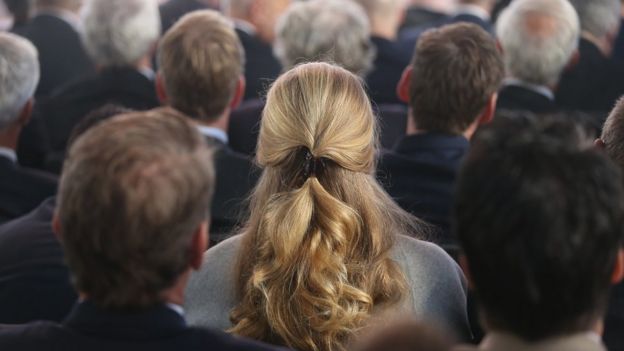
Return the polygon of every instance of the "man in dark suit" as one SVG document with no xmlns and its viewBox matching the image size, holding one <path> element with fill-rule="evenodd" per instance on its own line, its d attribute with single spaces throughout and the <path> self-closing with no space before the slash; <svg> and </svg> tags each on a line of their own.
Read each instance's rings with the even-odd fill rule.
<svg viewBox="0 0 624 351">
<path fill-rule="evenodd" d="M 214 184 L 214 172 L 209 150 L 196 128 L 183 116 L 173 110 L 160 110 L 152 112 L 129 114 L 102 123 L 86 132 L 72 145 L 63 175 L 57 212 L 53 221 L 54 230 L 61 239 L 67 263 L 71 270 L 74 284 L 81 299 L 63 323 L 43 322 L 0 329 L 0 349 L 5 350 L 162 350 L 272 350 L 267 346 L 234 338 L 221 332 L 191 328 L 185 324 L 183 308 L 185 287 L 192 271 L 200 267 L 208 241 L 208 216 Z"/>
<path fill-rule="evenodd" d="M 244 100 L 255 99 L 263 96 L 272 82 L 281 72 L 282 67 L 273 53 L 273 42 L 275 38 L 275 28 L 278 18 L 282 15 L 292 0 L 230 0 L 225 2 L 227 4 L 222 11 L 234 21 L 237 33 L 245 51 L 245 71 L 246 87 Z"/>
<path fill-rule="evenodd" d="M 161 22 L 162 32 L 165 33 L 169 29 L 182 17 L 187 13 L 199 10 L 211 8 L 209 5 L 207 0 L 170 0 L 159 6 L 159 10 L 161 18 Z"/>
<path fill-rule="evenodd" d="M 566 109 L 595 113 L 606 116 L 617 100 L 624 92 L 624 80 L 619 78 L 624 76 L 624 62 L 613 60 L 611 55 L 620 24 L 620 0 L 571 0 L 570 2 L 575 8 L 579 16 L 581 25 L 581 37 L 579 45 L 579 58 L 577 64 L 565 71 L 559 83 L 556 93 L 556 100 L 558 105 Z"/>
<path fill-rule="evenodd" d="M 39 77 L 39 68 L 36 49 L 30 42 L 13 34 L 3 33 L 0 37 L 0 81 L 2 85 L 0 89 L 2 93 L 0 97 L 0 223 L 4 222 L 28 213 L 37 206 L 46 198 L 56 193 L 56 180 L 53 176 L 37 171 L 22 167 L 17 164 L 17 156 L 15 151 L 22 131 L 30 119 L 33 106 L 33 97 Z"/>
<path fill-rule="evenodd" d="M 605 351 L 600 334 L 612 284 L 617 284 L 624 276 L 624 189 L 620 171 L 607 157 L 593 147 L 589 138 L 571 121 L 563 119 L 554 120 L 544 116 L 530 118 L 502 119 L 478 132 L 467 155 L 458 179 L 453 221 L 464 255 L 460 260 L 481 307 L 481 319 L 487 336 L 478 347 L 460 348 L 456 350 L 513 351 Z"/>
<path fill-rule="evenodd" d="M 448 17 L 448 14 L 452 12 L 455 6 L 454 1 L 444 0 L 410 0 L 407 9 L 403 22 L 401 26 L 401 30 L 407 30 L 438 22 Z"/>
<path fill-rule="evenodd" d="M 560 77 L 566 66 L 575 60 L 580 29 L 577 14 L 568 1 L 517 0 L 504 10 L 498 19 L 496 31 L 503 55 L 508 75 L 499 94 L 498 105 L 499 109 L 514 110 L 524 110 L 539 114 L 548 114 L 558 111 L 554 96 Z"/>
<path fill-rule="evenodd" d="M 195 12 L 184 17 L 166 33 L 161 41 L 159 49 L 159 65 L 160 69 L 157 81 L 157 89 L 163 104 L 170 106 L 190 117 L 209 144 L 216 149 L 215 161 L 217 170 L 215 195 L 212 210 L 211 232 L 213 241 L 217 242 L 227 238 L 246 211 L 245 201 L 250 191 L 254 187 L 258 176 L 251 160 L 246 156 L 233 151 L 228 145 L 228 126 L 231 110 L 239 104 L 243 96 L 245 81 L 243 74 L 243 49 L 230 21 L 215 11 L 206 10 Z"/>
<path fill-rule="evenodd" d="M 77 29 L 80 24 L 78 13 L 82 4 L 82 0 L 36 0 L 36 15 L 30 22 L 15 29 L 16 34 L 21 35 L 33 42 L 38 51 L 41 71 L 41 79 L 36 92 L 38 98 L 47 96 L 63 85 L 94 72 L 94 67 L 81 42 Z"/>
<path fill-rule="evenodd" d="M 497 91 L 504 74 L 502 59 L 493 38 L 475 24 L 455 24 L 432 30 L 424 34 L 416 49 L 412 63 L 406 70 L 398 89 L 401 97 L 410 106 L 410 117 L 408 121 L 407 134 L 392 151 L 384 154 L 378 167 L 378 176 L 390 194 L 404 209 L 438 227 L 441 235 L 433 239 L 445 247 L 452 247 L 457 241 L 450 234 L 450 211 L 456 174 L 469 145 L 468 141 L 479 126 L 490 121 L 495 111 Z"/>
<path fill-rule="evenodd" d="M 149 0 L 109 0 L 89 2 L 84 11 L 84 44 L 99 68 L 97 73 L 66 86 L 48 99 L 41 102 L 34 117 L 43 125 L 49 145 L 51 157 L 56 158 L 65 152 L 69 135 L 74 126 L 91 111 L 110 103 L 137 110 L 151 109 L 159 105 L 154 86 L 154 73 L 151 68 L 151 59 L 154 46 L 160 35 L 160 23 L 157 4 Z M 140 26 L 141 31 L 135 30 Z"/>
</svg>

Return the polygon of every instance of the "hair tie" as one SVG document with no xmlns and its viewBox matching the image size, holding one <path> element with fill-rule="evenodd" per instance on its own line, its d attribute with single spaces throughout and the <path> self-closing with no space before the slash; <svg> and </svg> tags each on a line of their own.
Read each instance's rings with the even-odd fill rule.
<svg viewBox="0 0 624 351">
<path fill-rule="evenodd" d="M 323 172 L 326 167 L 325 158 L 321 157 L 319 158 L 314 156 L 308 148 L 304 147 L 304 151 L 303 170 L 302 174 L 304 179 L 307 179 L 312 176 L 316 176 L 320 173 Z"/>
</svg>

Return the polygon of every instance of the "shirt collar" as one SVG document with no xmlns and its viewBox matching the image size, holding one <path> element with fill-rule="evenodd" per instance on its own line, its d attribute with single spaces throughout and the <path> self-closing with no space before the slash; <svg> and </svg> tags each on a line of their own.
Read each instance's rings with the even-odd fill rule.
<svg viewBox="0 0 624 351">
<path fill-rule="evenodd" d="M 491 17 L 489 13 L 484 9 L 479 6 L 470 4 L 462 4 L 464 5 L 459 5 L 457 8 L 456 15 L 463 15 L 465 14 L 474 16 L 479 18 L 485 21 L 489 21 Z"/>
<path fill-rule="evenodd" d="M 182 317 L 184 317 L 185 313 L 184 308 L 181 306 L 177 304 L 169 303 L 167 303 L 166 306 L 178 314 Z"/>
<path fill-rule="evenodd" d="M 239 19 L 234 19 L 233 22 L 234 20 L 235 27 L 242 31 L 251 36 L 255 36 L 256 34 L 256 30 L 254 26 L 250 23 L 246 21 Z"/>
<path fill-rule="evenodd" d="M 17 156 L 15 150 L 8 148 L 4 147 L 0 147 L 0 157 L 4 157 L 9 159 L 13 162 L 16 163 L 17 161 Z"/>
<path fill-rule="evenodd" d="M 539 85 L 531 83 L 526 82 L 516 78 L 506 78 L 503 82 L 503 86 L 518 86 L 527 89 L 544 96 L 553 102 L 555 99 L 553 91 L 548 87 L 544 85 Z"/>
<path fill-rule="evenodd" d="M 152 81 L 156 80 L 155 79 L 156 74 L 155 73 L 151 68 L 147 67 L 142 67 L 138 68 L 138 70 L 139 74 L 140 73 L 149 80 Z"/>
<path fill-rule="evenodd" d="M 198 125 L 197 127 L 199 131 L 202 135 L 206 137 L 210 137 L 216 139 L 221 142 L 227 145 L 229 143 L 229 139 L 227 133 L 224 131 L 220 129 L 213 127 Z"/>
</svg>

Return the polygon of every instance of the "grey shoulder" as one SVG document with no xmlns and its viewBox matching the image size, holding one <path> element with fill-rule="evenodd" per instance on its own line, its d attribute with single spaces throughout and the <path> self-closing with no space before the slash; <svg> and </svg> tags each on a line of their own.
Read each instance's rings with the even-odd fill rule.
<svg viewBox="0 0 624 351">
<path fill-rule="evenodd" d="M 400 263 L 406 263 L 412 266 L 416 265 L 419 267 L 434 269 L 445 268 L 455 270 L 459 268 L 455 261 L 439 246 L 429 242 L 402 235 L 398 235 L 392 253 L 393 258 Z"/>
</svg>

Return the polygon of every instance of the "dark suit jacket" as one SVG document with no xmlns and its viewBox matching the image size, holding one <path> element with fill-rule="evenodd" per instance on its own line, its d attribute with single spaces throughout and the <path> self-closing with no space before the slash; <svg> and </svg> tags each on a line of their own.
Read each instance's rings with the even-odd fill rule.
<svg viewBox="0 0 624 351">
<path fill-rule="evenodd" d="M 366 76 L 366 83 L 371 100 L 377 104 L 405 104 L 397 97 L 397 87 L 404 69 L 410 64 L 410 60 L 412 55 L 413 47 L 404 45 L 400 42 L 395 42 L 379 37 L 372 36 L 371 40 L 376 49 L 377 53 L 374 62 L 373 70 Z"/>
<path fill-rule="evenodd" d="M 211 242 L 214 244 L 226 239 L 233 234 L 233 229 L 247 216 L 247 205 L 246 200 L 250 192 L 255 186 L 259 176 L 259 171 L 254 165 L 252 160 L 247 156 L 234 151 L 226 145 L 216 139 L 210 137 L 206 137 L 207 142 L 216 149 L 215 159 L 216 177 L 216 187 L 212 203 L 210 237 Z"/>
<path fill-rule="evenodd" d="M 266 43 L 256 37 L 238 28 L 236 30 L 245 52 L 245 69 L 246 87 L 244 99 L 246 100 L 258 98 L 264 96 L 270 83 L 278 77 L 281 72 L 281 65 L 273 54 L 273 50 L 272 45 Z"/>
<path fill-rule="evenodd" d="M 605 331 L 603 337 L 605 343 L 609 351 L 624 351 L 624 283 L 620 283 L 612 290 L 610 302 L 607 314 L 605 320 Z"/>
<path fill-rule="evenodd" d="M 182 17 L 186 14 L 195 11 L 210 8 L 206 5 L 196 0 L 170 0 L 160 6 L 161 23 L 162 27 L 162 33 L 164 33 L 168 30 Z"/>
<path fill-rule="evenodd" d="M 21 35 L 32 41 L 38 50 L 41 69 L 41 78 L 36 93 L 37 98 L 47 96 L 66 83 L 79 79 L 84 76 L 94 72 L 94 68 L 82 45 L 79 35 L 70 24 L 58 17 L 46 14 L 42 14 L 35 17 L 27 24 L 15 30 L 16 34 Z"/>
<path fill-rule="evenodd" d="M 110 103 L 136 110 L 147 110 L 160 106 L 155 90 L 154 82 L 133 68 L 107 68 L 96 74 L 87 78 L 69 85 L 45 101 L 42 101 L 36 109 L 34 119 L 40 119 L 43 123 L 45 132 L 49 141 L 50 153 L 64 153 L 68 139 L 74 126 L 90 112 Z"/>
<path fill-rule="evenodd" d="M 511 85 L 507 85 L 500 90 L 498 95 L 497 108 L 499 110 L 522 111 L 528 111 L 537 114 L 551 114 L 560 111 L 554 101 L 539 93 L 521 86 Z"/>
<path fill-rule="evenodd" d="M 429 10 L 425 8 L 418 6 L 412 6 L 407 9 L 404 21 L 401 27 L 401 30 L 405 30 L 422 26 L 437 22 L 447 17 L 447 15 L 445 14 Z"/>
<path fill-rule="evenodd" d="M 19 217 L 29 212 L 38 206 L 42 201 L 56 193 L 57 189 L 57 179 L 53 176 L 46 173 L 22 167 L 18 165 L 11 160 L 3 156 L 0 156 L 0 223 Z"/>
<path fill-rule="evenodd" d="M 70 283 L 69 273 L 64 261 L 63 251 L 59 242 L 53 233 L 51 224 L 55 207 L 55 200 L 51 198 L 42 203 L 39 207 L 27 215 L 0 226 L 0 324 L 19 324 L 39 320 L 61 321 L 66 317 L 77 298 L 76 294 Z"/>
<path fill-rule="evenodd" d="M 624 80 L 619 78 L 624 76 L 624 62 L 618 62 L 604 56 L 597 46 L 582 37 L 579 46 L 580 59 L 577 65 L 566 71 L 562 76 L 557 90 L 556 97 L 557 104 L 562 108 L 568 110 L 577 110 L 592 113 L 600 113 L 607 115 L 614 106 L 618 98 L 624 94 Z"/>
<path fill-rule="evenodd" d="M 454 185 L 460 164 L 469 146 L 469 141 L 462 136 L 450 135 L 439 133 L 425 133 L 414 135 L 408 135 L 400 141 L 394 150 L 383 153 L 378 168 L 378 178 L 388 192 L 402 208 L 439 228 L 440 232 L 439 236 L 431 239 L 445 247 L 454 246 L 457 240 L 450 235 L 450 214 L 453 198 Z"/>
<path fill-rule="evenodd" d="M 115 313 L 102 310 L 89 302 L 84 302 L 77 305 L 63 323 L 39 322 L 22 326 L 6 327 L 0 330 L 0 349 L 10 351 L 61 351 L 78 350 L 101 351 L 176 351 L 189 350 L 198 351 L 203 350 L 226 351 L 267 351 L 276 349 L 267 345 L 231 336 L 219 331 L 187 327 L 183 317 L 164 305 L 151 308 L 142 312 L 126 313 Z"/>
</svg>

